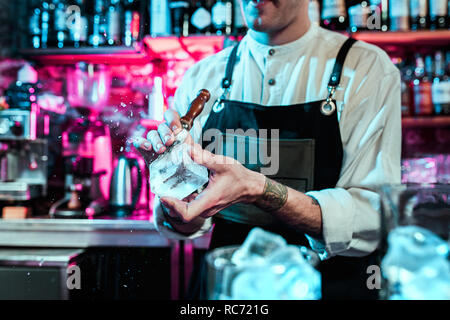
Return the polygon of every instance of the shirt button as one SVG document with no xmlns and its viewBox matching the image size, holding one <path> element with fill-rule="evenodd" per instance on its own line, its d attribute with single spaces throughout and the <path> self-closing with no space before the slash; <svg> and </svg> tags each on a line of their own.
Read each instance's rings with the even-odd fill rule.
<svg viewBox="0 0 450 320">
<path fill-rule="evenodd" d="M 270 49 L 268 52 L 269 55 L 272 56 L 274 55 L 275 51 L 274 49 Z"/>
<path fill-rule="evenodd" d="M 276 79 L 269 79 L 268 82 L 269 85 L 274 85 L 276 81 L 274 80 Z"/>
</svg>

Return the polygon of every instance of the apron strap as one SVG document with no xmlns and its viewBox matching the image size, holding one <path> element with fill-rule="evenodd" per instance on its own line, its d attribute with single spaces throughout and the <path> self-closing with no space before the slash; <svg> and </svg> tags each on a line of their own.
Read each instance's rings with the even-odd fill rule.
<svg viewBox="0 0 450 320">
<path fill-rule="evenodd" d="M 222 88 L 226 90 L 227 89 L 231 86 L 231 82 L 234 68 L 236 60 L 238 47 L 239 47 L 240 42 L 238 42 L 232 50 L 232 51 L 227 62 L 225 76 L 222 81 Z"/>
<path fill-rule="evenodd" d="M 344 43 L 340 49 L 338 53 L 328 85 L 328 87 L 332 87 L 336 88 L 339 84 L 341 79 L 342 72 L 345 60 L 350 49 L 357 40 L 356 40 L 352 38 L 348 38 Z"/>
</svg>

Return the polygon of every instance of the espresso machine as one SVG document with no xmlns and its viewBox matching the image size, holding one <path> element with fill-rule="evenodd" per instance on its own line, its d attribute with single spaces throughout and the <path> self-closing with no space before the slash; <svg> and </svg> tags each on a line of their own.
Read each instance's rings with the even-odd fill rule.
<svg viewBox="0 0 450 320">
<path fill-rule="evenodd" d="M 18 80 L 10 85 L 5 94 L 9 108 L 0 110 L 0 201 L 29 201 L 47 195 L 47 142 L 45 138 L 48 133 L 48 118 L 41 115 L 37 101 L 37 94 L 39 90 L 37 72 L 27 63 L 18 73 Z"/>
<path fill-rule="evenodd" d="M 112 148 L 109 128 L 100 119 L 101 112 L 107 103 L 111 81 L 107 66 L 79 63 L 68 69 L 67 78 L 67 100 L 69 104 L 76 112 L 77 116 L 69 119 L 63 128 L 62 139 L 62 153 L 65 169 L 65 193 L 64 197 L 52 205 L 49 212 L 51 217 L 58 218 L 90 218 L 104 213 L 108 206 L 109 190 L 112 171 Z"/>
</svg>

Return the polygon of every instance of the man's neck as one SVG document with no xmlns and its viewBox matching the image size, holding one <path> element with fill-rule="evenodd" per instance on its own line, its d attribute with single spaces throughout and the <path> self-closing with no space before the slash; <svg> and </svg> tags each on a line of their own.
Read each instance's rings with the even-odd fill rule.
<svg viewBox="0 0 450 320">
<path fill-rule="evenodd" d="M 289 25 L 285 28 L 281 30 L 272 33 L 255 31 L 250 29 L 249 33 L 252 38 L 258 42 L 265 45 L 276 46 L 286 44 L 294 41 L 300 38 L 310 29 L 311 23 L 309 19 L 302 19 L 296 23 Z"/>
</svg>

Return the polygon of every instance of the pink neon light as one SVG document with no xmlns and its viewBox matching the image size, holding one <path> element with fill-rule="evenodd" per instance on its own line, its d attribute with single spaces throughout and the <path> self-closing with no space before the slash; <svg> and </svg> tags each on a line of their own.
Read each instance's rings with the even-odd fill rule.
<svg viewBox="0 0 450 320">
<path fill-rule="evenodd" d="M 36 103 L 32 103 L 31 105 L 30 124 L 31 122 L 30 131 L 30 139 L 35 140 L 36 138 L 36 133 L 37 119 L 38 107 Z"/>
<path fill-rule="evenodd" d="M 44 118 L 44 135 L 49 135 L 50 129 L 50 119 L 49 115 L 45 115 Z"/>
</svg>

